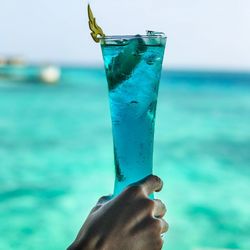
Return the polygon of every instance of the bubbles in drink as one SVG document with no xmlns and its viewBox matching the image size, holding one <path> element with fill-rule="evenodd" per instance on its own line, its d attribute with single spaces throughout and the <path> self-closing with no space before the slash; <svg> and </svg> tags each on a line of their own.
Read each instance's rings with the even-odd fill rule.
<svg viewBox="0 0 250 250">
<path fill-rule="evenodd" d="M 151 33 L 151 37 L 141 36 L 138 35 L 133 37 L 120 39 L 115 38 L 111 41 L 105 40 L 102 44 L 102 48 L 107 78 L 109 86 L 109 94 L 112 123 L 114 146 L 115 150 L 116 182 L 115 194 L 117 194 L 127 185 L 152 173 L 152 165 L 154 126 L 156 108 L 159 82 L 165 45 L 165 40 L 157 33 Z"/>
</svg>

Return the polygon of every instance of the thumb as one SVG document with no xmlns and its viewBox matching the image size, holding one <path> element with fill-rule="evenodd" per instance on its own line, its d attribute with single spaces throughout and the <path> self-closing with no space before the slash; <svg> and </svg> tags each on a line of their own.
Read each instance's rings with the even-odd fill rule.
<svg viewBox="0 0 250 250">
<path fill-rule="evenodd" d="M 106 195 L 108 196 L 103 196 L 100 198 L 99 199 L 97 203 L 97 205 L 102 205 L 107 202 L 111 200 L 112 199 L 112 195 Z"/>
<path fill-rule="evenodd" d="M 112 196 L 110 195 L 106 196 L 102 196 L 101 199 L 100 197 L 97 203 L 93 209 L 92 208 L 91 213 L 95 212 L 96 211 L 106 203 L 112 199 Z"/>
</svg>

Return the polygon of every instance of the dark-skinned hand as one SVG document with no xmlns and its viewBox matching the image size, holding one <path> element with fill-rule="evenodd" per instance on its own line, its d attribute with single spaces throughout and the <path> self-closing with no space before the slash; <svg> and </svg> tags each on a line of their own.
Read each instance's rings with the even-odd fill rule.
<svg viewBox="0 0 250 250">
<path fill-rule="evenodd" d="M 108 196 L 100 198 L 96 206 L 91 211 L 80 231 L 77 237 L 68 250 L 159 250 L 162 248 L 163 242 L 161 235 L 168 230 L 168 224 L 163 218 L 166 212 L 166 207 L 159 199 L 150 200 L 149 195 L 162 189 L 163 183 L 159 177 L 151 175 L 138 182 L 131 185 L 118 196 L 116 198 L 112 199 Z"/>
</svg>

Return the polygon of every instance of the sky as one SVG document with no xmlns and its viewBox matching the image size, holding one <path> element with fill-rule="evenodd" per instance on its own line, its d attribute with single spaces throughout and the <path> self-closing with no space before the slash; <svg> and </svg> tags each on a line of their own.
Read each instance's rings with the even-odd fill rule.
<svg viewBox="0 0 250 250">
<path fill-rule="evenodd" d="M 91 0 L 90 3 L 98 23 L 107 35 L 134 34 L 144 34 L 146 30 L 164 31 L 168 37 L 164 67 L 187 69 L 239 70 L 250 71 L 250 0 L 244 0 L 125 0 Z M 80 0 L 0 0 L 0 55 L 18 55 L 31 62 L 72 64 L 77 65 L 99 65 L 103 62 L 99 45 L 93 42 L 89 34 L 87 12 L 87 2 Z"/>
</svg>

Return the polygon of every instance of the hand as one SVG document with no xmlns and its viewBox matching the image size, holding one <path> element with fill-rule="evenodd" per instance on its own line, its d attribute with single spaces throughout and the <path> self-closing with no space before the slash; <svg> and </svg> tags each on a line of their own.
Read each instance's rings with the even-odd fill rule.
<svg viewBox="0 0 250 250">
<path fill-rule="evenodd" d="M 166 207 L 159 199 L 151 200 L 147 197 L 155 191 L 161 191 L 163 184 L 160 178 L 150 175 L 142 180 L 131 185 L 117 197 L 111 200 L 111 197 L 102 197 L 95 206 L 86 220 L 73 244 L 67 250 L 159 250 L 162 248 L 163 242 L 161 235 L 168 230 L 168 225 L 164 219 L 162 218 L 166 212 Z"/>
</svg>

